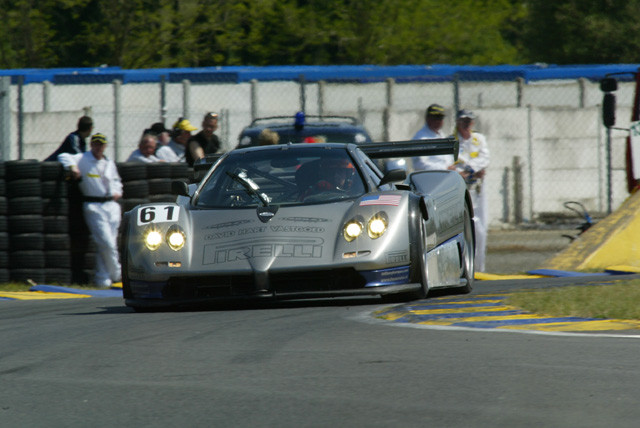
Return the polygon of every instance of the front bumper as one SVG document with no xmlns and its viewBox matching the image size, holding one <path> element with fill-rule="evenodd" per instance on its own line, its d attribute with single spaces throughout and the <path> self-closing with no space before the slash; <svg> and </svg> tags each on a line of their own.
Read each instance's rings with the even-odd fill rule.
<svg viewBox="0 0 640 428">
<path fill-rule="evenodd" d="M 167 306 L 217 300 L 240 299 L 281 299 L 353 296 L 378 296 L 419 291 L 421 287 L 421 283 L 410 283 L 410 266 L 402 266 L 394 268 L 369 271 L 357 271 L 352 268 L 346 268 L 308 272 L 299 272 L 289 271 L 259 275 L 255 274 L 235 275 L 182 276 L 172 277 L 167 281 L 157 282 L 134 280 L 129 281 L 130 292 L 125 301 L 128 306 Z"/>
</svg>

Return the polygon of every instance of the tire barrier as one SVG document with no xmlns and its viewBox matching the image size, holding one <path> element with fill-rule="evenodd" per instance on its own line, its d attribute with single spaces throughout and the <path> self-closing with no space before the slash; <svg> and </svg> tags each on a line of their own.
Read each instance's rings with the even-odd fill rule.
<svg viewBox="0 0 640 428">
<path fill-rule="evenodd" d="M 83 217 L 81 193 L 76 182 L 67 180 L 65 171 L 59 162 L 42 162 L 35 160 L 0 161 L 0 283 L 33 281 L 39 284 L 92 284 L 96 259 L 96 248 Z M 183 163 L 164 163 L 146 164 L 130 162 L 116 164 L 123 183 L 123 196 L 119 201 L 123 213 L 142 203 L 175 201 L 176 196 L 171 194 L 171 184 L 173 180 L 193 181 L 193 169 Z"/>
</svg>

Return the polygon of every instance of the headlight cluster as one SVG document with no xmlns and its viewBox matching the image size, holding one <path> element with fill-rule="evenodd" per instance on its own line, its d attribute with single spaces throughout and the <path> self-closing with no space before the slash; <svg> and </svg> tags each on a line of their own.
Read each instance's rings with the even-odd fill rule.
<svg viewBox="0 0 640 428">
<path fill-rule="evenodd" d="M 159 231 L 155 229 L 148 229 L 144 235 L 144 243 L 149 250 L 154 251 L 158 249 L 164 241 L 172 250 L 177 251 L 184 247 L 186 240 L 186 236 L 183 230 L 176 225 L 172 225 L 164 235 Z"/>
<path fill-rule="evenodd" d="M 372 239 L 376 239 L 383 235 L 386 232 L 388 224 L 388 218 L 385 212 L 380 212 L 372 216 L 366 224 L 366 229 L 368 236 Z M 365 229 L 365 220 L 359 216 L 350 220 L 344 225 L 343 232 L 343 236 L 347 242 L 351 242 L 361 235 Z"/>
</svg>

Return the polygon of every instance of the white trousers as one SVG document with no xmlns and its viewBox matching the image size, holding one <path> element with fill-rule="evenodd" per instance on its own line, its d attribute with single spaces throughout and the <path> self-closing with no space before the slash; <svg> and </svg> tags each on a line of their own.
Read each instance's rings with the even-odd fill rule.
<svg viewBox="0 0 640 428">
<path fill-rule="evenodd" d="M 485 272 L 486 251 L 488 227 L 488 210 L 487 203 L 486 192 L 483 188 L 479 193 L 474 185 L 469 192 L 471 197 L 474 211 L 475 227 L 476 252 L 475 255 L 475 270 L 481 272 Z"/>
<path fill-rule="evenodd" d="M 119 204 L 114 201 L 102 202 L 84 202 L 83 207 L 84 217 L 92 237 L 97 247 L 95 281 L 96 285 L 103 287 L 108 287 L 114 282 L 119 282 L 121 279 L 121 267 L 119 259 L 117 240 L 121 217 L 121 209 Z"/>
</svg>

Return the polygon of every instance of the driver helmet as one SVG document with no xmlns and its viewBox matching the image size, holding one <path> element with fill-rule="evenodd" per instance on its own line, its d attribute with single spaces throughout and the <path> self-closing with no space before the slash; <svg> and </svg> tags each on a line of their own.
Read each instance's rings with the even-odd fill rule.
<svg viewBox="0 0 640 428">
<path fill-rule="evenodd" d="M 352 184 L 352 180 L 356 170 L 350 160 L 343 158 L 333 158 L 331 159 L 324 159 L 321 163 L 321 181 L 327 182 L 331 188 L 344 190 L 350 188 Z"/>
</svg>

